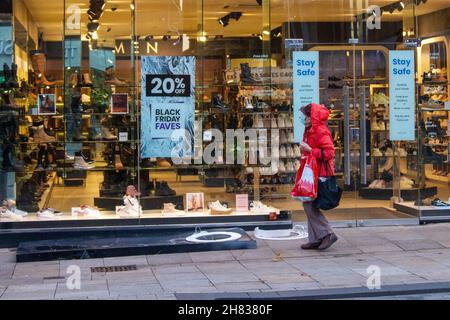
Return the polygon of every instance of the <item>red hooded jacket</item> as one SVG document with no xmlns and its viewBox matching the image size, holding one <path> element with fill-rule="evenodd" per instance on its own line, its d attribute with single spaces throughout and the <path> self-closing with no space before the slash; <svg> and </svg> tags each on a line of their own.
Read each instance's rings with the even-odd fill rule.
<svg viewBox="0 0 450 320">
<path fill-rule="evenodd" d="M 303 140 L 306 143 L 312 148 L 311 154 L 316 157 L 318 166 L 320 168 L 319 177 L 334 176 L 334 146 L 331 133 L 327 126 L 327 122 L 329 115 L 329 110 L 323 105 L 315 104 L 311 104 L 311 127 L 305 129 Z M 328 165 L 328 172 L 326 171 L 325 164 L 322 167 L 321 160 L 322 156 L 321 152 L 322 148 L 324 152 L 324 159 Z"/>
</svg>

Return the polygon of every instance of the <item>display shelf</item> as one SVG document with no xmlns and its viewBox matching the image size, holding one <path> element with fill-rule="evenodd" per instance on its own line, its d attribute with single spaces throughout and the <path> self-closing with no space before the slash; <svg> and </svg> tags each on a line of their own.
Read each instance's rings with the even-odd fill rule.
<svg viewBox="0 0 450 320">
<path fill-rule="evenodd" d="M 382 188 L 384 189 L 376 188 L 370 188 L 364 187 L 359 190 L 359 196 L 364 199 L 379 200 L 390 200 L 394 195 L 394 190 L 391 188 Z M 427 187 L 423 188 L 401 189 L 401 196 L 404 200 L 408 201 L 415 200 L 419 193 L 423 198 L 435 196 L 437 193 L 437 187 Z"/>
</svg>

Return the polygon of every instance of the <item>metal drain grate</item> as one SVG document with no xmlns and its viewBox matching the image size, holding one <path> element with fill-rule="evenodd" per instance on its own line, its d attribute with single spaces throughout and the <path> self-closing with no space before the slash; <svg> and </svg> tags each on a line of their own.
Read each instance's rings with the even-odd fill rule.
<svg viewBox="0 0 450 320">
<path fill-rule="evenodd" d="M 128 265 L 124 266 L 116 266 L 96 267 L 91 267 L 91 272 L 94 273 L 114 272 L 118 272 L 131 271 L 137 270 L 137 266 L 135 265 Z"/>
</svg>

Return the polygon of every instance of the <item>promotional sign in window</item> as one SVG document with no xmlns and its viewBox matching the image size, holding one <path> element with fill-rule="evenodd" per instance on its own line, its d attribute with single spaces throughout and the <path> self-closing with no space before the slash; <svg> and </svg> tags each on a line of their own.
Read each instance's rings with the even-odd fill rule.
<svg viewBox="0 0 450 320">
<path fill-rule="evenodd" d="M 320 103 L 319 96 L 319 53 L 314 51 L 302 52 L 304 51 L 295 51 L 293 54 L 293 59 L 294 99 L 293 107 L 294 109 L 294 138 L 295 142 L 301 142 L 302 140 L 305 127 L 304 124 L 304 116 L 300 110 L 301 107 L 312 103 Z"/>
<path fill-rule="evenodd" d="M 189 56 L 143 56 L 141 60 L 141 152 L 142 158 L 161 157 L 187 157 L 191 155 L 194 136 L 195 82 L 195 57 Z"/>
<path fill-rule="evenodd" d="M 389 85 L 390 129 L 390 140 L 395 141 L 411 141 L 415 140 L 415 68 L 414 51 L 410 50 L 396 50 L 390 52 L 389 70 L 390 74 Z"/>
</svg>

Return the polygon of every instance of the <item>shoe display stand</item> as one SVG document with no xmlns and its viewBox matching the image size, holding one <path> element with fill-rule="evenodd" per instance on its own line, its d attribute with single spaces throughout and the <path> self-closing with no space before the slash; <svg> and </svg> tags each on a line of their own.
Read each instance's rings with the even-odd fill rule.
<svg viewBox="0 0 450 320">
<path fill-rule="evenodd" d="M 430 206 L 424 206 L 426 205 L 418 206 L 413 203 L 415 202 L 402 202 L 400 203 L 394 203 L 394 208 L 399 211 L 419 217 L 421 223 L 433 222 L 448 221 L 450 220 L 450 206 L 446 207 Z"/>
<path fill-rule="evenodd" d="M 390 200 L 394 195 L 394 188 L 372 188 L 364 187 L 359 190 L 359 196 L 364 199 L 377 200 Z M 437 187 L 426 187 L 422 188 L 401 189 L 401 198 L 407 201 L 411 201 L 417 199 L 419 195 L 422 197 L 431 197 L 437 195 Z"/>
<path fill-rule="evenodd" d="M 180 208 L 184 208 L 183 199 L 183 195 L 167 196 L 160 196 L 153 195 L 146 197 L 140 197 L 140 204 L 143 210 L 150 210 L 161 209 L 165 203 L 172 203 Z M 123 197 L 94 197 L 94 205 L 100 208 L 108 210 L 115 210 L 115 207 L 123 205 Z"/>
</svg>

